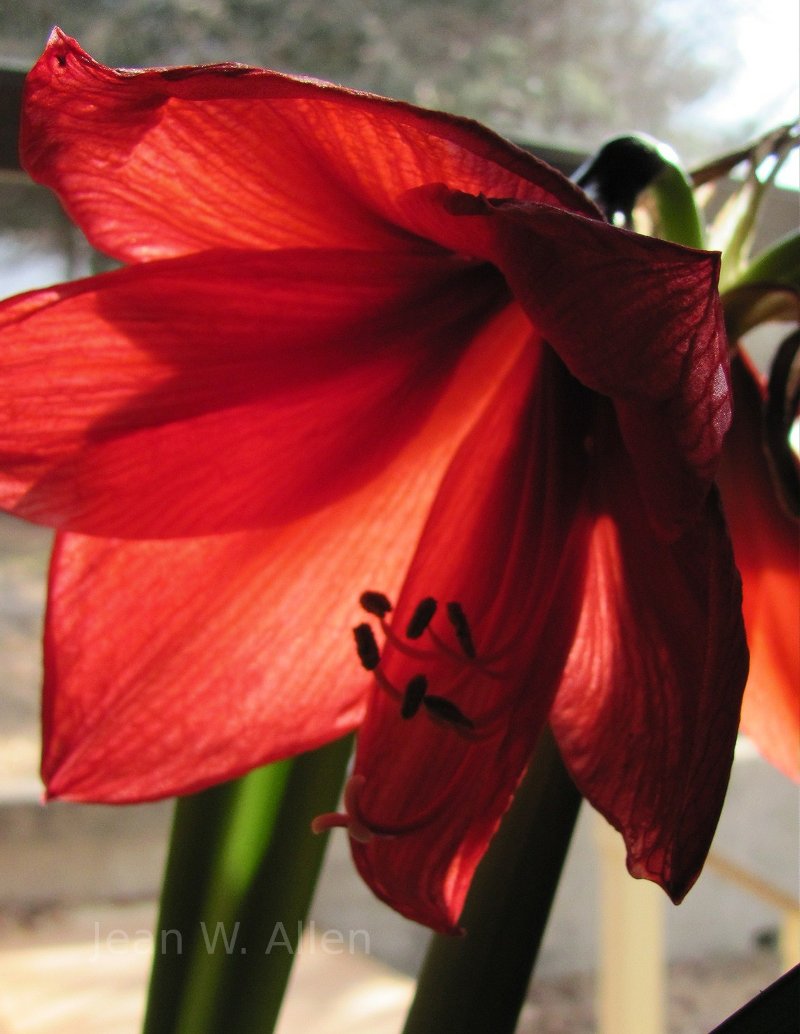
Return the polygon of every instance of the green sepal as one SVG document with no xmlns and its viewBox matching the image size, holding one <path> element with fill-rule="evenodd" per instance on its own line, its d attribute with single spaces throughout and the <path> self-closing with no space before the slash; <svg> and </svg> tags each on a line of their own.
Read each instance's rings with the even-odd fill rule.
<svg viewBox="0 0 800 1034">
<path fill-rule="evenodd" d="M 770 246 L 753 259 L 730 287 L 734 287 L 761 282 L 786 285 L 800 291 L 800 231 L 793 231 Z"/>
</svg>

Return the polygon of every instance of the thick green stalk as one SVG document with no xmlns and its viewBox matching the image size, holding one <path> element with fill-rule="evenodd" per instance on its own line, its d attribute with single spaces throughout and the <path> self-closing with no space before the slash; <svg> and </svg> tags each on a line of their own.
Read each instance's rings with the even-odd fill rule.
<svg viewBox="0 0 800 1034">
<path fill-rule="evenodd" d="M 236 782 L 236 794 L 230 805 L 227 824 L 216 847 L 216 861 L 200 912 L 195 921 L 200 933 L 195 932 L 185 985 L 175 1026 L 175 1034 L 216 1034 L 214 1015 L 221 985 L 232 953 L 239 950 L 238 936 L 243 901 L 261 859 L 268 851 L 277 827 L 277 818 L 283 794 L 293 766 L 300 761 L 284 762 L 256 770 Z"/>
<path fill-rule="evenodd" d="M 285 885 L 285 868 L 305 875 L 287 908 L 293 915 L 309 905 L 325 842 L 311 835 L 307 825 L 314 814 L 331 810 L 337 799 L 351 747 L 349 738 L 300 757 L 254 771 L 243 778 L 178 801 L 162 896 L 144 1034 L 212 1034 L 229 1028 L 222 1003 L 232 996 L 249 1009 L 240 981 L 249 970 L 246 939 L 255 922 L 285 922 L 281 900 L 262 893 L 265 884 Z M 261 958 L 258 1009 L 264 1014 L 264 994 L 271 1000 L 271 1015 L 277 1016 L 292 960 L 274 955 Z M 262 1022 L 258 1034 L 267 1034 L 273 1028 Z"/>
<path fill-rule="evenodd" d="M 459 1034 L 513 1034 L 546 925 L 582 799 L 567 773 L 549 727 L 544 732 L 513 803 L 476 874 L 460 923 L 467 930 L 464 937 L 436 936 L 431 942 L 403 1034 L 439 1034 L 447 1030 Z"/>
<path fill-rule="evenodd" d="M 348 737 L 295 760 L 283 795 L 269 848 L 261 858 L 242 903 L 236 953 L 230 954 L 217 1002 L 215 1031 L 234 1031 L 238 1034 L 269 1034 L 275 1025 L 323 859 L 327 838 L 310 833 L 310 819 L 315 815 L 333 810 L 337 804 L 353 740 Z"/>
<path fill-rule="evenodd" d="M 154 943 L 154 955 L 143 1034 L 173 1034 L 190 971 L 186 961 L 194 957 L 196 943 L 201 937 L 200 919 L 218 861 L 218 850 L 226 835 L 232 807 L 238 792 L 238 783 L 228 782 L 194 795 L 178 799 L 175 804 L 170 847 L 162 889 L 160 907 Z"/>
</svg>

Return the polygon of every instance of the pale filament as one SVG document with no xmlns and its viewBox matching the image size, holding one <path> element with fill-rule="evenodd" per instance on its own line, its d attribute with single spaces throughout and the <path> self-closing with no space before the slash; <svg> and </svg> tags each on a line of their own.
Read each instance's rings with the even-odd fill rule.
<svg viewBox="0 0 800 1034">
<path fill-rule="evenodd" d="M 410 645 L 406 640 L 400 638 L 385 619 L 381 617 L 380 622 L 381 628 L 387 641 L 400 652 L 409 657 L 423 661 L 434 662 L 443 654 L 467 670 L 478 670 L 489 678 L 501 681 L 507 677 L 507 673 L 489 668 L 486 661 L 479 656 L 474 658 L 467 657 L 460 651 L 454 649 L 445 641 L 429 626 L 423 634 L 428 636 L 435 645 L 436 650 L 427 650 Z M 495 654 L 490 661 L 500 660 L 504 654 Z"/>
</svg>

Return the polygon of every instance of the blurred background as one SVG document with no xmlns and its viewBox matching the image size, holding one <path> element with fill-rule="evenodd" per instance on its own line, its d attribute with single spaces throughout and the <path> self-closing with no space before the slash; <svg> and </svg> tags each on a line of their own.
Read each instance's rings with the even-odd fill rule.
<svg viewBox="0 0 800 1034">
<path fill-rule="evenodd" d="M 235 60 L 310 75 L 470 116 L 561 162 L 567 171 L 612 134 L 641 129 L 672 144 L 690 167 L 796 116 L 798 103 L 798 4 L 791 0 L 564 0 L 382 0 L 116 0 L 29 0 L 0 6 L 0 87 L 0 154 L 6 155 L 0 174 L 0 296 L 99 270 L 104 264 L 63 216 L 56 202 L 14 168 L 13 116 L 20 76 L 37 57 L 56 23 L 106 64 L 134 66 Z M 136 1031 L 143 1001 L 154 912 L 170 817 L 170 803 L 122 809 L 59 804 L 39 806 L 38 758 L 39 642 L 49 536 L 42 530 L 0 517 L 0 1034 Z M 635 979 L 656 1007 L 636 1021 L 635 1034 L 706 1031 L 777 976 L 797 952 L 798 809 L 796 791 L 742 742 L 712 864 L 679 910 L 632 881 L 607 884 L 607 872 L 620 872 L 620 862 L 587 808 L 582 816 L 521 1030 L 626 1033 L 604 1016 L 600 997 L 618 993 L 603 974 L 608 961 L 641 968 Z M 314 912 L 319 929 L 368 930 L 368 957 L 303 955 L 282 1031 L 396 1033 L 427 935 L 373 901 L 353 877 L 343 837 L 334 841 Z M 773 239 L 797 223 L 797 164 L 788 166 L 768 234 Z M 645 946 L 630 941 L 622 916 L 632 907 L 650 939 Z M 107 932 L 124 932 L 109 949 Z"/>
</svg>

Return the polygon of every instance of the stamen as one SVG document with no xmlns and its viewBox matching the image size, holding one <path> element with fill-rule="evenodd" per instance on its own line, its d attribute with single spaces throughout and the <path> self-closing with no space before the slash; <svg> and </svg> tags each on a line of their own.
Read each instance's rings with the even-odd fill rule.
<svg viewBox="0 0 800 1034">
<path fill-rule="evenodd" d="M 381 653 L 371 626 L 365 622 L 353 629 L 359 659 L 364 668 L 372 673 L 378 687 L 399 706 L 400 716 L 405 720 L 412 719 L 423 707 L 431 720 L 470 741 L 490 739 L 502 729 L 502 719 L 508 709 L 507 701 L 502 700 L 483 714 L 469 718 L 451 698 L 478 675 L 497 681 L 510 678 L 508 673 L 490 666 L 506 655 L 507 647 L 490 657 L 478 654 L 467 617 L 461 604 L 452 600 L 446 604 L 446 616 L 456 642 L 455 647 L 441 637 L 431 625 L 437 610 L 437 601 L 432 597 L 424 597 L 417 606 L 408 624 L 405 637 L 399 636 L 385 616 L 393 609 L 385 594 L 367 590 L 360 598 L 361 606 L 379 619 L 386 642 L 407 658 L 420 662 L 420 666 L 438 664 L 444 655 L 457 666 L 457 673 L 446 681 L 447 696 L 428 694 L 429 679 L 423 672 L 413 676 L 402 691 L 387 675 L 383 669 Z M 427 648 L 411 643 L 426 633 L 431 645 Z"/>
<path fill-rule="evenodd" d="M 375 591 L 365 591 L 360 597 L 359 601 L 362 608 L 367 612 L 379 618 L 383 618 L 392 611 L 392 605 L 388 598 L 385 594 Z"/>
<path fill-rule="evenodd" d="M 460 647 L 467 658 L 473 661 L 476 657 L 476 652 L 470 628 L 465 614 L 460 604 L 456 601 L 447 603 L 446 612 Z"/>
<path fill-rule="evenodd" d="M 463 714 L 461 710 L 448 699 L 434 695 L 425 695 L 421 702 L 433 720 L 446 726 L 451 727 L 458 731 L 462 729 L 471 731 L 475 727 L 473 722 Z"/>
<path fill-rule="evenodd" d="M 497 669 L 491 666 L 506 656 L 508 651 L 504 650 L 488 656 L 481 654 L 479 657 L 476 650 L 473 656 L 467 654 L 463 643 L 459 643 L 460 651 L 454 649 L 432 628 L 428 628 L 428 635 L 431 641 L 441 653 L 452 659 L 456 663 L 463 666 L 467 672 L 479 671 L 488 678 L 498 681 L 502 681 L 508 677 L 508 673 L 502 670 Z"/>
<path fill-rule="evenodd" d="M 406 687 L 401 706 L 401 717 L 407 720 L 413 717 L 417 714 L 427 692 L 428 684 L 428 680 L 424 675 L 420 674 L 415 676 L 410 679 Z"/>
<path fill-rule="evenodd" d="M 406 629 L 406 637 L 412 640 L 418 639 L 426 630 L 437 610 L 437 603 L 435 599 L 431 597 L 425 597 L 417 606 L 410 620 Z"/>
<path fill-rule="evenodd" d="M 435 662 L 438 658 L 437 652 L 431 650 L 413 646 L 396 634 L 389 623 L 381 619 L 381 628 L 387 641 L 401 653 L 408 657 L 422 661 Z M 435 636 L 433 632 L 430 628 L 428 632 L 431 637 Z"/>
<path fill-rule="evenodd" d="M 373 671 L 373 675 L 379 687 L 384 690 L 388 696 L 396 702 L 401 703 L 404 695 L 387 677 L 383 672 L 379 666 Z"/>
<path fill-rule="evenodd" d="M 368 671 L 374 671 L 380 663 L 380 652 L 372 629 L 368 623 L 362 623 L 353 629 L 358 657 L 363 667 Z"/>
</svg>

